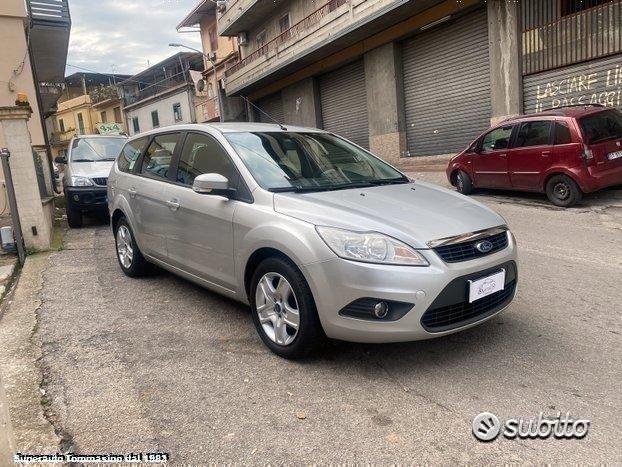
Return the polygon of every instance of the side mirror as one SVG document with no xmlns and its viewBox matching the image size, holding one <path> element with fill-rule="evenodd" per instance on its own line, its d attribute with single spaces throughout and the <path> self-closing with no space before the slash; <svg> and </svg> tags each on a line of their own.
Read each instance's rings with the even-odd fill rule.
<svg viewBox="0 0 622 467">
<path fill-rule="evenodd" d="M 66 164 L 67 162 L 67 160 L 65 156 L 58 156 L 53 160 L 58 164 Z"/>
<path fill-rule="evenodd" d="M 230 188 L 228 179 L 220 174 L 212 173 L 202 174 L 197 176 L 194 180 L 192 188 L 196 193 L 219 196 L 223 196 L 230 199 L 235 193 L 235 189 Z"/>
</svg>

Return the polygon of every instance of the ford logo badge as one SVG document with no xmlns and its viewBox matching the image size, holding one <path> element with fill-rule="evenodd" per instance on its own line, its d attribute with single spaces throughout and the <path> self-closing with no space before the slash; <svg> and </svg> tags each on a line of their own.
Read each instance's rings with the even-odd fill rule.
<svg viewBox="0 0 622 467">
<path fill-rule="evenodd" d="M 494 246 L 491 241 L 485 240 L 476 244 L 475 247 L 479 252 L 483 253 L 487 253 L 491 251 Z"/>
</svg>

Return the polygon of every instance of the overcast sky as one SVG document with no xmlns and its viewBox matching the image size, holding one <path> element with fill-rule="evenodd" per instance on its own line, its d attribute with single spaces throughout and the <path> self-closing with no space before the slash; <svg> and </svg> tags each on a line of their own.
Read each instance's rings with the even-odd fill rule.
<svg viewBox="0 0 622 467">
<path fill-rule="evenodd" d="M 176 26 L 191 10 L 199 0 L 69 0 L 72 22 L 72 26 L 66 75 L 81 71 L 69 65 L 75 65 L 103 73 L 111 73 L 114 68 L 115 73 L 134 74 L 161 60 L 182 50 L 168 47 L 170 42 L 182 42 L 196 48 L 201 49 L 199 33 L 177 33 Z"/>
</svg>

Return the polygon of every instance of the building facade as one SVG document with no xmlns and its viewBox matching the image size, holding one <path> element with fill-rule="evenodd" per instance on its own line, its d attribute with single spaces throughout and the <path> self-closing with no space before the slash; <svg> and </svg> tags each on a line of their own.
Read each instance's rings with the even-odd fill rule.
<svg viewBox="0 0 622 467">
<path fill-rule="evenodd" d="M 201 0 L 189 14 L 181 21 L 177 27 L 178 32 L 196 32 L 198 27 L 201 38 L 205 69 L 203 76 L 205 89 L 203 94 L 198 96 L 196 103 L 196 113 L 198 122 L 206 122 L 219 121 L 222 117 L 224 121 L 246 120 L 244 101 L 238 98 L 227 98 L 222 85 L 226 66 L 231 66 L 239 60 L 238 42 L 237 37 L 219 36 L 216 18 L 216 4 L 210 0 Z M 223 108 L 222 113 L 220 108 L 221 104 Z"/>
<path fill-rule="evenodd" d="M 68 0 L 42 0 L 34 1 L 14 0 L 3 0 L 0 4 L 0 42 L 4 45 L 0 54 L 0 148 L 6 147 L 11 151 L 10 165 L 23 235 L 27 249 L 48 249 L 50 244 L 53 228 L 53 212 L 54 182 L 52 176 L 52 155 L 47 132 L 47 128 L 61 92 L 71 27 Z M 6 212 L 6 190 L 4 182 L 5 176 L 0 167 L 0 177 L 3 181 L 0 197 Z"/>
<path fill-rule="evenodd" d="M 278 121 L 324 128 L 342 135 L 395 164 L 407 163 L 409 157 L 457 153 L 491 124 L 513 115 L 566 105 L 592 103 L 621 107 L 622 71 L 621 0 L 527 0 L 522 2 L 492 1 L 334 0 L 319 3 L 300 0 L 277 0 L 270 2 L 251 0 L 231 0 L 222 4 L 216 18 L 220 35 L 239 38 L 240 61 L 227 67 L 224 84 L 228 96 L 245 95 Z M 253 120 L 270 121 L 264 114 L 252 112 Z"/>
<path fill-rule="evenodd" d="M 122 101 L 119 88 L 115 85 L 130 77 L 130 75 L 106 75 L 95 73 L 75 73 L 65 78 L 64 87 L 60 98 L 57 104 L 57 110 L 54 115 L 52 132 L 50 139 L 54 156 L 65 155 L 69 142 L 76 135 L 100 134 L 101 123 L 107 124 L 105 130 L 111 129 L 114 123 L 114 130 L 120 133 L 128 133 L 122 108 Z"/>
<path fill-rule="evenodd" d="M 203 56 L 199 53 L 181 52 L 135 75 L 120 83 L 120 87 L 122 91 L 124 117 L 128 128 L 128 134 L 132 135 L 158 127 L 186 123 L 194 123 L 198 122 L 196 110 L 200 92 L 196 90 L 197 81 L 201 79 L 204 68 Z"/>
</svg>

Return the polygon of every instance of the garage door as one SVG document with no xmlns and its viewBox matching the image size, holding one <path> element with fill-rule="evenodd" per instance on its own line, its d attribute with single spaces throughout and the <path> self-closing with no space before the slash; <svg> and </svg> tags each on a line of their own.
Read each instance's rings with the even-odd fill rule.
<svg viewBox="0 0 622 467">
<path fill-rule="evenodd" d="M 365 82 L 364 64 L 361 60 L 324 75 L 320 79 L 320 94 L 323 128 L 344 137 L 365 148 L 369 149 L 369 131 Z"/>
<path fill-rule="evenodd" d="M 261 110 L 280 123 L 286 123 L 284 120 L 284 114 L 282 97 L 280 92 L 279 92 L 257 100 L 254 104 L 258 106 Z M 275 123 L 272 119 L 268 118 L 265 114 L 255 109 L 255 121 L 265 123 Z"/>
<path fill-rule="evenodd" d="M 523 81 L 524 97 L 524 113 L 533 113 L 563 106 L 589 104 L 601 104 L 622 109 L 622 54 L 611 57 L 535 74 L 524 77 Z"/>
<path fill-rule="evenodd" d="M 491 115 L 490 84 L 490 71 L 487 18 L 485 10 L 478 10 L 452 22 L 441 25 L 414 37 L 403 44 L 403 64 L 408 150 L 412 156 L 454 153 L 463 149 L 481 132 L 489 127 Z"/>
</svg>

